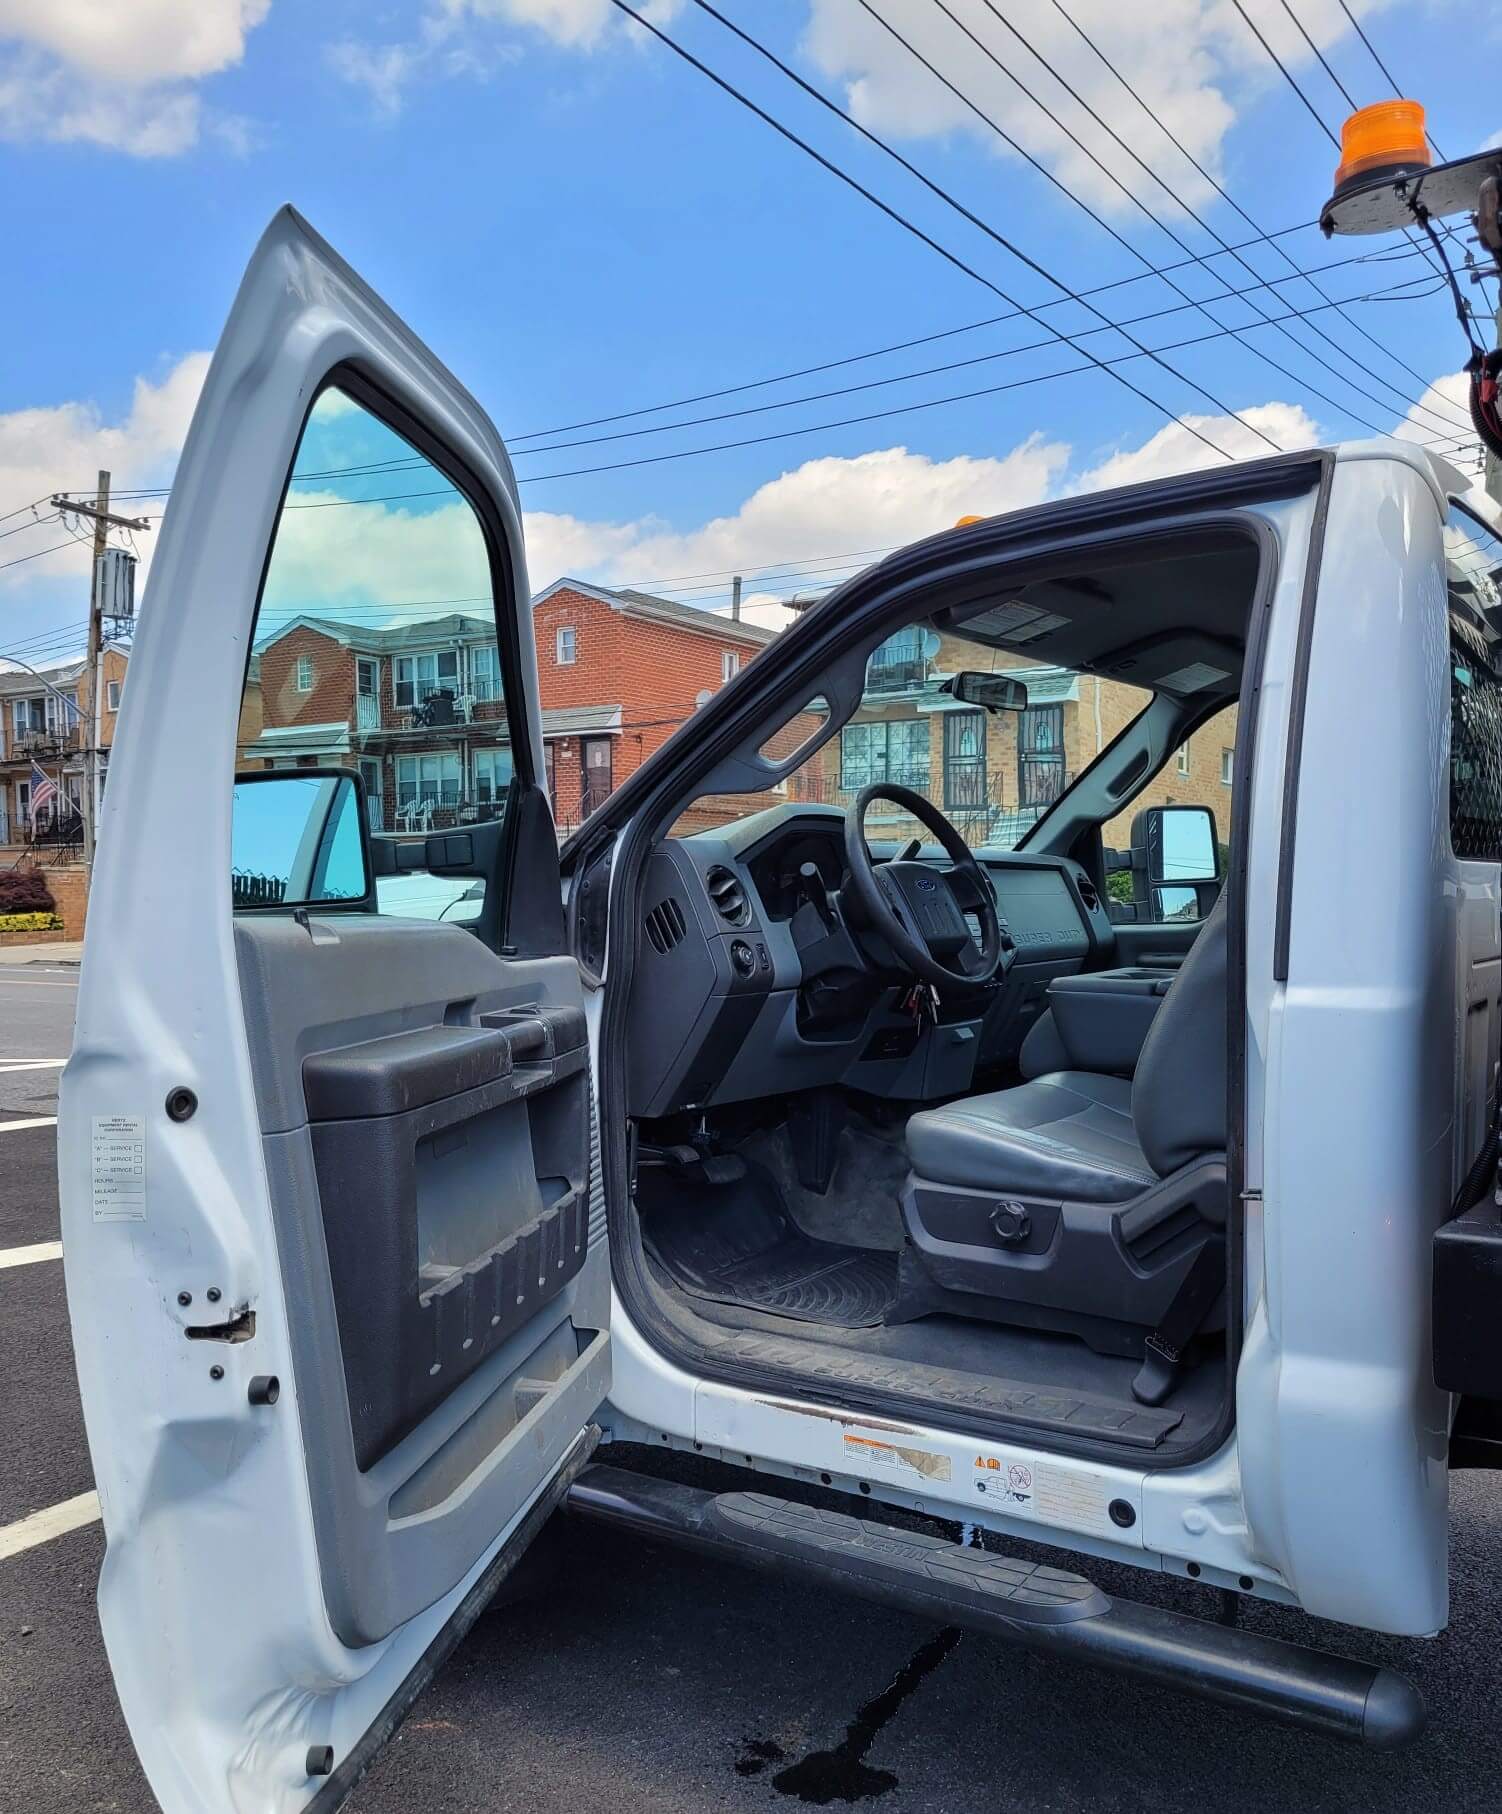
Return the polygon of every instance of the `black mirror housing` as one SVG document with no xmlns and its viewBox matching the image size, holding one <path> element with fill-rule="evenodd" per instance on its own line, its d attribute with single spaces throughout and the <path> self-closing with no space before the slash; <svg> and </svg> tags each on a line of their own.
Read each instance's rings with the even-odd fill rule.
<svg viewBox="0 0 1502 1814">
<path fill-rule="evenodd" d="M 1028 696 L 1025 684 L 1015 676 L 1002 672 L 974 671 L 966 670 L 951 676 L 942 689 L 961 703 L 995 713 L 1007 711 L 1021 712 L 1027 708 Z"/>
</svg>

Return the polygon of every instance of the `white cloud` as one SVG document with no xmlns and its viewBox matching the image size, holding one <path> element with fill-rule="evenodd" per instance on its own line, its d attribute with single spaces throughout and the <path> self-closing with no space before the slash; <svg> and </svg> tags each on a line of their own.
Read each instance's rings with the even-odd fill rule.
<svg viewBox="0 0 1502 1814">
<path fill-rule="evenodd" d="M 615 547 L 601 561 L 604 576 L 617 582 L 704 572 L 746 572 L 752 590 L 757 567 L 796 565 L 855 550 L 898 545 L 947 528 L 962 514 L 994 514 L 1042 501 L 1065 469 L 1069 448 L 1035 434 L 1001 458 L 959 456 L 939 461 L 899 446 L 855 456 L 814 458 L 759 487 L 737 510 L 684 533 L 643 523 L 628 548 Z"/>
<path fill-rule="evenodd" d="M 1216 446 L 1238 459 L 1254 459 L 1316 445 L 1320 439 L 1318 426 L 1301 406 L 1274 402 L 1242 409 L 1238 416 L 1188 414 L 1158 431 L 1140 446 L 1115 452 L 1083 471 L 1067 488 L 1074 493 L 1134 484 L 1224 464 Z M 1264 434 L 1276 445 L 1270 446 Z"/>
<path fill-rule="evenodd" d="M 7 510 L 58 491 L 91 493 L 98 469 L 110 470 L 116 492 L 165 483 L 179 451 L 208 366 L 209 354 L 195 351 L 179 360 L 159 382 L 137 378 L 129 411 L 117 422 L 106 421 L 96 405 L 85 400 L 0 413 L 0 496 Z M 52 575 L 86 575 L 87 561 L 72 545 L 0 571 L 0 583 L 16 589 Z M 65 541 L 58 524 L 52 521 L 6 537 L 4 559 L 11 560 Z M 149 559 L 151 535 L 138 537 L 142 557 Z M 130 507 L 155 512 L 160 500 Z M 4 527 L 14 529 L 22 520 L 15 516 Z"/>
<path fill-rule="evenodd" d="M 206 122 L 194 84 L 235 64 L 243 57 L 247 35 L 265 18 L 271 0 L 132 0 L 128 6 L 109 0 L 0 0 L 0 139 L 89 142 L 144 157 L 173 156 L 197 143 Z M 232 146 L 243 144 L 248 133 L 243 121 L 211 118 L 209 126 Z"/>
<path fill-rule="evenodd" d="M 527 37 L 544 39 L 562 50 L 590 53 L 616 42 L 648 36 L 607 0 L 432 0 L 411 37 L 383 44 L 345 38 L 329 46 L 326 57 L 333 73 L 369 94 L 377 112 L 389 118 L 400 113 L 410 88 L 419 81 L 488 74 L 498 65 L 516 60 Z M 655 23 L 664 23 L 677 13 L 684 0 L 644 0 L 636 9 Z"/>
<path fill-rule="evenodd" d="M 872 0 L 872 7 L 976 107 L 1097 209 L 1114 214 L 1131 207 L 1123 191 L 1105 179 L 1096 159 L 1157 212 L 1183 220 L 1168 198 L 1022 43 L 1022 39 L 1184 200 L 1196 206 L 1213 199 L 1213 188 L 1173 146 L 1080 35 L 1084 33 L 1141 97 L 1150 112 L 1218 178 L 1224 141 L 1244 102 L 1282 78 L 1229 0 L 1151 0 L 1150 4 L 1123 4 L 1121 0 L 1062 0 L 1080 33 L 1050 0 L 1010 0 L 993 10 L 984 0 L 944 0 L 953 19 L 930 0 Z M 961 133 L 1012 160 L 998 134 L 939 81 L 857 0 L 812 0 L 803 48 L 820 73 L 841 83 L 849 112 L 875 131 L 908 139 Z M 1273 0 L 1246 0 L 1247 9 L 1273 50 L 1294 70 L 1315 58 L 1283 7 Z M 1353 29 L 1337 0 L 1304 0 L 1297 12 L 1322 51 Z M 1352 12 L 1367 16 L 1388 0 L 1352 0 Z M 1083 151 L 1044 115 L 1042 103 L 1080 140 Z"/>
</svg>

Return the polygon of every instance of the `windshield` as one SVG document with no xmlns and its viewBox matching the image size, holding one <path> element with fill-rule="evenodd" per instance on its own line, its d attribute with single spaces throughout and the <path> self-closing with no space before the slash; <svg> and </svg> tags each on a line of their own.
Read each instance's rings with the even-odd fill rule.
<svg viewBox="0 0 1502 1814">
<path fill-rule="evenodd" d="M 952 633 L 913 623 L 888 636 L 869 655 L 861 701 L 842 727 L 778 786 L 765 794 L 700 798 L 678 827 L 680 832 L 710 830 L 778 803 L 814 803 L 847 808 L 867 786 L 884 782 L 910 789 L 943 811 L 970 845 L 1011 850 L 1099 753 L 1151 702 L 1146 689 L 1043 663 Z M 1020 683 L 1013 709 L 990 711 L 960 701 L 951 689 L 957 676 L 966 672 L 1011 675 Z M 827 724 L 828 706 L 818 698 L 810 702 L 763 746 L 767 755 L 783 754 L 800 747 Z M 922 830 L 900 806 L 877 801 L 866 816 L 873 838 L 903 839 Z"/>
</svg>

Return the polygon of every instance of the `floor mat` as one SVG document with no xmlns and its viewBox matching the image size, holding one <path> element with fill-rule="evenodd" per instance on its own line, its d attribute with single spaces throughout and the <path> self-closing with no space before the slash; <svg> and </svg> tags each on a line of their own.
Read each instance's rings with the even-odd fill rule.
<svg viewBox="0 0 1502 1814">
<path fill-rule="evenodd" d="M 753 1164 L 744 1179 L 725 1187 L 686 1182 L 661 1172 L 643 1176 L 640 1193 L 642 1235 L 648 1251 L 687 1293 L 717 1302 L 739 1304 L 798 1320 L 854 1328 L 879 1324 L 896 1297 L 897 1255 L 819 1241 L 802 1233 L 787 1214 L 773 1179 Z"/>
</svg>

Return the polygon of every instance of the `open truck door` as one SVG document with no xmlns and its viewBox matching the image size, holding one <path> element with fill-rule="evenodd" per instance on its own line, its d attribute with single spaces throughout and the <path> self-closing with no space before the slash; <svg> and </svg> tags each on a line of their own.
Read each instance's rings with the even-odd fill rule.
<svg viewBox="0 0 1502 1814">
<path fill-rule="evenodd" d="M 101 1621 L 123 1709 L 151 1786 L 166 1810 L 327 1808 L 341 1800 L 586 1462 L 609 1381 L 609 1288 L 581 984 L 566 945 L 546 792 L 521 518 L 505 449 L 473 398 L 295 213 L 283 210 L 256 249 L 210 368 L 162 526 L 102 815 L 74 1052 L 63 1081 L 59 1141 L 66 1281 L 85 1417 L 108 1543 L 98 1594 Z M 396 838 L 374 837 L 366 814 L 383 792 Z"/>
</svg>

